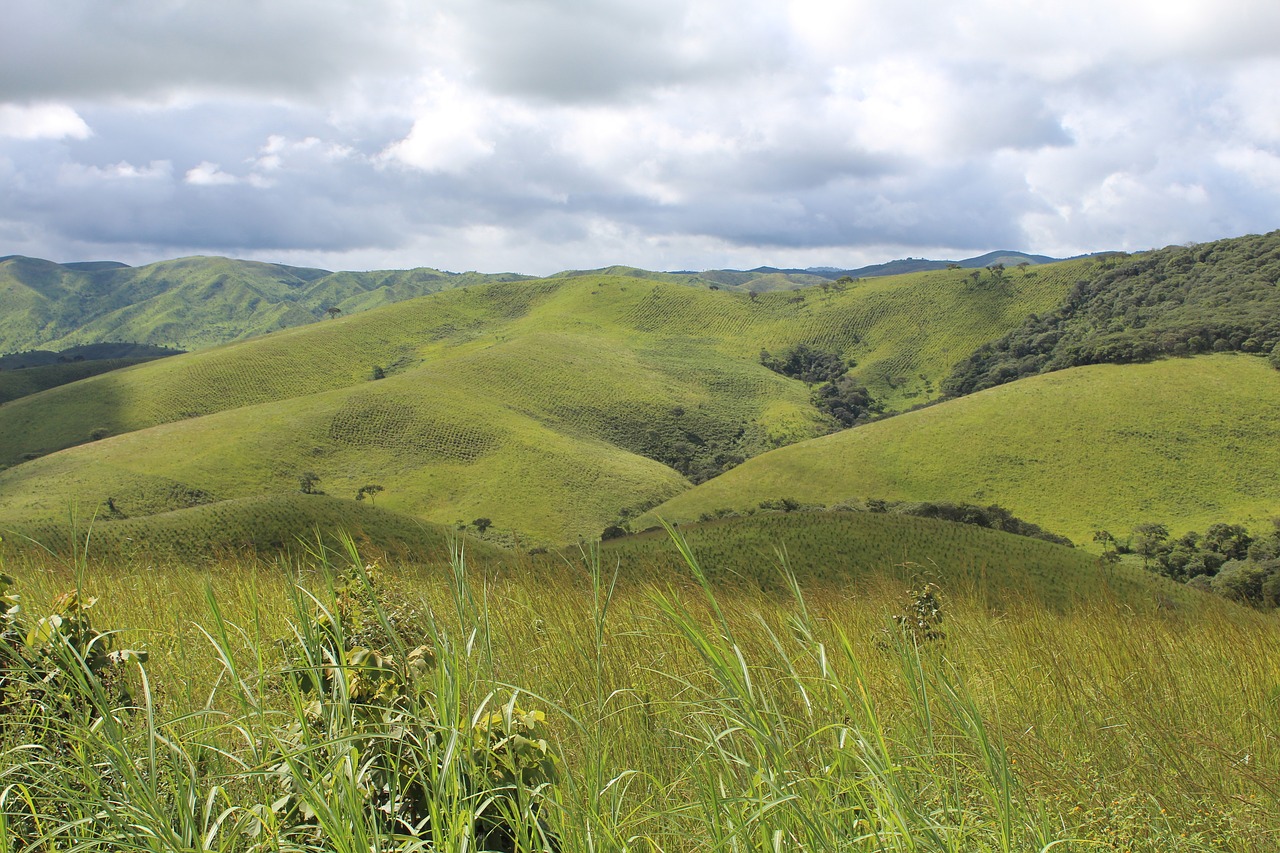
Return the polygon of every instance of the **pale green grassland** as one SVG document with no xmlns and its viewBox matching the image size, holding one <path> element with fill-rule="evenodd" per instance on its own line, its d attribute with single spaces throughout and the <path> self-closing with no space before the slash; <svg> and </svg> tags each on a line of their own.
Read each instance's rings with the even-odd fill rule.
<svg viewBox="0 0 1280 853">
<path fill-rule="evenodd" d="M 425 520 L 447 523 L 484 516 L 526 538 L 555 541 L 598 532 L 624 508 L 650 507 L 689 486 L 681 475 L 645 455 L 657 444 L 688 437 L 748 455 L 828 430 L 803 384 L 774 374 L 759 363 L 759 352 L 806 343 L 858 360 L 854 373 L 895 409 L 929 399 L 955 362 L 1033 312 L 1054 306 L 1084 267 L 1076 261 L 976 283 L 954 271 L 861 281 L 842 292 L 811 290 L 749 297 L 645 279 L 592 275 L 465 288 L 88 379 L 0 405 L 0 494 L 0 518 L 12 524 L 62 518 L 72 500 L 86 507 L 113 497 L 130 516 L 177 508 L 165 502 L 175 489 L 229 499 L 292 491 L 301 471 L 316 471 L 326 492 L 345 497 L 369 481 L 386 486 L 379 505 Z M 119 437 L 85 444 L 91 434 L 103 431 Z M 375 366 L 388 377 L 373 381 Z"/>
<path fill-rule="evenodd" d="M 678 522 L 721 508 L 750 509 L 763 500 L 791 497 L 805 503 L 836 504 L 850 499 L 937 500 L 1003 505 L 1020 517 L 1081 544 L 1090 542 L 1095 529 L 1108 529 L 1120 537 L 1141 521 L 1163 521 L 1175 534 L 1221 522 L 1261 526 L 1280 509 L 1280 374 L 1260 358 L 1229 354 L 1135 365 L 1096 365 L 1043 375 L 765 454 L 654 509 L 641 525 L 658 516 Z"/>
<path fill-rule="evenodd" d="M 941 585 L 944 639 L 913 645 L 890 620 L 905 608 L 904 585 L 890 572 L 845 584 L 834 576 L 800 583 L 799 594 L 696 583 L 697 573 L 632 562 L 615 588 L 608 568 L 573 555 L 559 562 L 393 565 L 384 583 L 395 606 L 413 602 L 432 615 L 424 642 L 436 649 L 436 665 L 424 684 L 441 738 L 400 753 L 441 792 L 426 839 L 380 833 L 361 786 L 362 757 L 337 747 L 370 743 L 351 723 L 333 723 L 326 742 L 291 755 L 299 774 L 315 756 L 330 756 L 305 793 L 326 831 L 318 842 L 260 808 L 279 792 L 254 748 L 277 743 L 282 726 L 305 715 L 282 685 L 292 626 L 306 624 L 290 602 L 297 582 L 332 607 L 316 560 L 271 566 L 235 561 L 200 570 L 158 572 L 132 563 L 105 567 L 9 561 L 30 619 L 70 585 L 103 597 L 93 614 L 95 626 L 125 629 L 117 645 L 149 648 L 148 697 L 127 725 L 78 730 L 59 752 L 7 741 L 0 755 L 0 812 L 8 827 L 40 827 L 38 839 L 0 833 L 0 850 L 397 850 L 465 849 L 469 816 L 488 802 L 483 794 L 462 798 L 443 781 L 458 760 L 450 732 L 466 733 L 481 709 L 500 707 L 518 690 L 520 707 L 543 709 L 560 780 L 543 791 L 542 818 L 565 851 L 1249 851 L 1273 851 L 1280 828 L 1280 662 L 1273 653 L 1280 635 L 1276 620 L 1205 596 L 1176 609 L 1104 593 L 1087 602 L 1053 610 L 1007 589 L 999 609 L 971 586 Z"/>
</svg>

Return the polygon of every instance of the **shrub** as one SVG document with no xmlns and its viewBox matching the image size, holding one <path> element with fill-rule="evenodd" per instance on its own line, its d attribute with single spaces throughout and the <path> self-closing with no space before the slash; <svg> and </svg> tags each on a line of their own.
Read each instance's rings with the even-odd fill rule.
<svg viewBox="0 0 1280 853">
<path fill-rule="evenodd" d="M 1260 606 L 1263 602 L 1263 593 L 1262 586 L 1266 575 L 1262 567 L 1256 563 L 1234 560 L 1224 564 L 1212 578 L 1211 585 L 1213 591 L 1224 597 L 1239 603 Z"/>
<path fill-rule="evenodd" d="M 21 623 L 19 599 L 11 590 L 15 582 L 12 577 L 0 573 L 0 716 L 19 711 L 24 717 L 86 722 L 130 704 L 132 698 L 123 671 L 129 661 L 145 661 L 147 656 L 143 651 L 125 649 L 112 651 L 115 635 L 94 629 L 89 614 L 97 599 L 81 597 L 75 590 L 55 597 L 51 612 L 28 629 Z M 0 728 L 14 720 L 2 719 Z"/>
<path fill-rule="evenodd" d="M 774 372 L 812 384 L 823 382 L 832 382 L 844 374 L 848 366 L 839 354 L 820 351 L 803 344 L 799 344 L 776 356 L 763 349 L 760 355 L 761 364 Z"/>
<path fill-rule="evenodd" d="M 481 850 L 555 850 L 558 843 L 539 812 L 558 776 L 542 712 L 520 708 L 514 694 L 501 710 L 477 714 L 474 726 L 460 714 L 451 674 L 436 668 L 442 641 L 429 630 L 427 618 L 410 606 L 386 602 L 406 600 L 394 590 L 384 591 L 375 566 L 355 564 L 342 575 L 331 609 L 320 608 L 299 628 L 298 656 L 288 671 L 288 684 L 302 712 L 276 733 L 271 770 L 280 796 L 270 806 L 275 816 L 307 843 L 322 844 L 333 820 L 346 824 L 354 807 L 370 827 L 436 843 L 457 843 L 459 829 L 468 829 Z M 430 636 L 431 641 L 410 647 L 413 642 Z M 459 739 L 471 749 L 457 750 Z"/>
<path fill-rule="evenodd" d="M 946 635 L 942 627 L 944 616 L 938 596 L 939 588 L 936 584 L 929 582 L 908 590 L 906 605 L 901 613 L 893 615 L 892 619 L 897 628 L 917 645 L 945 640 Z"/>
</svg>

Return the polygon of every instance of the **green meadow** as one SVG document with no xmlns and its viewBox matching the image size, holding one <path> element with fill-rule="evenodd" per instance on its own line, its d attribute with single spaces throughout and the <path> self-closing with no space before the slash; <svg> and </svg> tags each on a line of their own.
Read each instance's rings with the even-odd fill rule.
<svg viewBox="0 0 1280 853">
<path fill-rule="evenodd" d="M 1029 312 L 1055 305 L 1087 262 L 1072 262 L 1006 276 L 1000 283 L 942 271 L 857 282 L 847 287 L 768 293 L 756 297 L 634 277 L 582 275 L 458 288 L 415 300 L 109 373 L 12 401 L 0 410 L 0 518 L 17 524 L 62 518 L 73 501 L 90 508 L 110 500 L 130 517 L 183 508 L 184 494 L 211 501 L 296 492 L 299 475 L 312 470 L 327 493 L 348 498 L 368 482 L 385 486 L 380 506 L 442 525 L 484 517 L 513 535 L 547 543 L 595 534 L 624 512 L 655 506 L 737 459 L 828 432 L 835 427 L 812 403 L 808 386 L 762 367 L 759 354 L 805 343 L 857 363 L 850 372 L 893 410 L 931 399 L 954 364 L 978 345 L 1013 327 Z"/>
<path fill-rule="evenodd" d="M 1137 523 L 1159 521 L 1178 533 L 1220 522 L 1262 526 L 1280 505 L 1280 373 L 1259 357 L 1230 354 L 1165 360 L 1142 365 L 1094 365 L 1038 376 L 767 453 L 668 501 L 639 522 L 642 527 L 658 517 L 681 522 L 723 508 L 746 511 L 763 501 L 787 497 L 803 503 L 831 505 L 868 498 L 895 500 L 941 500 L 1005 506 L 1016 515 L 1081 544 L 1090 542 L 1094 531 L 1106 528 L 1121 537 Z"/>
<path fill-rule="evenodd" d="M 1078 549 L 970 525 L 902 515 L 849 511 L 799 512 L 773 512 L 681 525 L 681 532 L 717 583 L 775 592 L 787 589 L 777 567 L 782 560 L 801 581 L 851 589 L 889 577 L 906 584 L 936 582 L 948 589 L 997 606 L 1009 600 L 1033 600 L 1046 607 L 1062 609 L 1104 597 L 1127 601 L 1140 608 L 1162 603 L 1170 607 L 1195 606 L 1201 598 L 1173 581 L 1126 566 L 1100 565 L 1096 557 Z M 656 566 L 672 574 L 680 571 L 680 558 L 661 529 L 605 542 L 601 551 L 606 564 L 619 567 L 623 575 L 644 574 Z"/>
<path fill-rule="evenodd" d="M 129 559 L 60 561 L 28 554 L 2 566 L 17 582 L 3 592 L 6 624 L 28 629 L 56 610 L 69 630 L 3 634 L 9 668 L 0 689 L 0 850 L 327 851 L 339 850 L 684 851 L 1271 851 L 1280 828 L 1276 621 L 1188 589 L 1184 598 L 1151 596 L 1139 579 L 1125 591 L 1096 571 L 1094 596 L 1042 601 L 1044 585 L 992 570 L 981 584 L 938 563 L 927 580 L 892 565 L 813 575 L 800 564 L 828 553 L 805 549 L 814 523 L 790 518 L 722 550 L 725 533 L 756 518 L 692 531 L 687 545 L 657 538 L 533 559 L 457 553 L 424 563 L 391 562 L 368 570 L 369 554 L 321 546 L 269 563 L 238 556 L 179 571 Z M 720 554 L 774 577 L 768 591 L 730 576 Z M 1033 543 L 1059 552 L 1058 567 L 1087 574 L 1089 562 L 1061 546 Z M 867 529 L 854 542 L 873 540 L 920 542 L 920 536 Z M 757 551 L 785 542 L 797 569 Z M 124 654 L 116 660 L 88 653 L 95 643 Z"/>
</svg>

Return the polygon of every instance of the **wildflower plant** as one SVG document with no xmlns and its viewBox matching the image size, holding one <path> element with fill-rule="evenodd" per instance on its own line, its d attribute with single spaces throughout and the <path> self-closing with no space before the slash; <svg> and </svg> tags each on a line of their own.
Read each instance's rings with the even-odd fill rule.
<svg viewBox="0 0 1280 853">
<path fill-rule="evenodd" d="M 301 651 L 288 670 L 287 687 L 298 713 L 274 735 L 271 761 L 279 795 L 270 806 L 275 820 L 292 828 L 299 840 L 316 844 L 330 834 L 333 822 L 349 823 L 353 814 L 361 815 L 368 836 L 425 840 L 429 849 L 453 847 L 466 838 L 481 849 L 553 850 L 554 837 L 539 813 L 558 775 L 543 712 L 518 708 L 513 697 L 500 711 L 477 713 L 470 726 L 463 718 L 455 671 L 438 666 L 444 642 L 427 617 L 405 604 L 389 605 L 375 565 L 355 562 L 341 576 L 330 608 L 316 603 L 311 616 L 300 625 L 294 647 Z M 414 638 L 430 640 L 410 647 Z"/>
</svg>

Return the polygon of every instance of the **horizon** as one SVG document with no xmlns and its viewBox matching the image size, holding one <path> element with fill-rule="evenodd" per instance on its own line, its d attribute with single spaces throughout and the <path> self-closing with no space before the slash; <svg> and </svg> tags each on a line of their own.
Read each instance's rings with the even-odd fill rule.
<svg viewBox="0 0 1280 853">
<path fill-rule="evenodd" d="M 126 268 L 138 268 L 165 263 L 200 258 L 210 258 L 259 263 L 298 268 L 321 269 L 328 273 L 398 271 L 416 269 L 431 269 L 446 273 L 460 273 L 475 272 L 487 275 L 515 274 L 528 275 L 532 278 L 548 277 L 567 272 L 588 272 L 618 267 L 675 275 L 718 271 L 747 273 L 769 270 L 787 273 L 812 273 L 817 271 L 840 272 L 852 272 L 871 267 L 886 266 L 895 263 L 912 261 L 928 263 L 961 263 L 993 255 L 1007 254 L 1050 258 L 1043 263 L 1069 260 L 1092 255 L 1107 254 L 1118 250 L 1103 249 L 1090 251 L 1067 257 L 1052 257 L 1044 253 L 1018 249 L 998 248 L 963 257 L 937 258 L 905 256 L 876 260 L 854 267 L 839 267 L 830 265 L 816 264 L 805 267 L 783 266 L 766 262 L 751 268 L 710 267 L 698 269 L 652 269 L 628 263 L 611 263 L 596 267 L 569 267 L 542 275 L 531 274 L 515 269 L 469 270 L 452 269 L 425 264 L 398 267 L 378 266 L 357 269 L 320 267 L 290 263 L 262 257 L 240 257 L 216 254 L 199 254 L 158 258 L 131 263 L 112 258 L 88 258 L 73 260 L 59 260 L 16 253 L 0 255 L 0 263 L 19 258 L 46 262 L 65 267 L 96 264 L 119 264 Z M 1151 247 L 1140 251 L 1151 251 L 1161 247 Z"/>
</svg>

